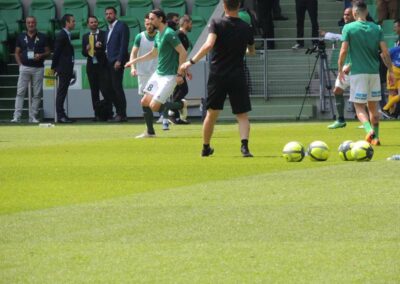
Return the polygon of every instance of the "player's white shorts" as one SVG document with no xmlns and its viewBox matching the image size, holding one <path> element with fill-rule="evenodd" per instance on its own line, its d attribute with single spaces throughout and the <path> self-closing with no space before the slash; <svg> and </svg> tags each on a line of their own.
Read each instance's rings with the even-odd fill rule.
<svg viewBox="0 0 400 284">
<path fill-rule="evenodd" d="M 159 75 L 155 72 L 150 78 L 144 90 L 144 92 L 149 94 L 153 96 L 153 100 L 162 103 L 160 104 L 164 104 L 169 97 L 170 97 L 173 92 L 176 85 L 176 76 L 174 75 L 162 75 L 164 76 Z"/>
<path fill-rule="evenodd" d="M 339 77 L 337 77 L 335 83 L 335 87 L 337 87 L 343 90 L 347 90 L 345 89 L 349 88 L 350 84 L 350 79 L 349 75 L 345 75 L 344 77 L 344 81 L 343 82 L 339 80 Z"/>
<path fill-rule="evenodd" d="M 148 82 L 151 76 L 152 75 L 139 75 L 137 76 L 138 80 L 138 95 L 144 96 L 144 89 Z"/>
<path fill-rule="evenodd" d="M 366 104 L 369 101 L 381 101 L 381 89 L 380 78 L 379 74 L 358 74 L 356 75 L 350 75 L 350 97 L 349 101 L 356 103 Z"/>
</svg>

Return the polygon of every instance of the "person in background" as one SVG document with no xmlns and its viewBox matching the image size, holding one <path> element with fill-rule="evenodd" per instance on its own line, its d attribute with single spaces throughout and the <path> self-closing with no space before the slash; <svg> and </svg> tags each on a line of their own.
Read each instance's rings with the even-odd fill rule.
<svg viewBox="0 0 400 284">
<path fill-rule="evenodd" d="M 310 19 L 312 27 L 312 37 L 317 39 L 319 30 L 318 19 L 318 0 L 295 0 L 296 13 L 297 23 L 296 25 L 297 29 L 297 37 L 298 39 L 296 44 L 291 49 L 299 49 L 304 48 L 304 40 L 300 39 L 304 37 L 304 27 L 305 15 L 306 11 L 308 12 Z M 313 44 L 316 45 L 316 40 L 313 40 Z"/>
<path fill-rule="evenodd" d="M 15 59 L 19 67 L 19 74 L 17 86 L 17 93 L 15 103 L 15 109 L 12 121 L 10 122 L 17 123 L 21 122 L 21 118 L 25 96 L 29 86 L 30 82 L 33 90 L 32 103 L 29 115 L 29 123 L 39 123 L 38 116 L 39 110 L 43 89 L 44 61 L 50 54 L 50 50 L 48 40 L 44 34 L 37 31 L 37 23 L 36 18 L 32 16 L 28 16 L 25 21 L 26 27 L 26 32 L 20 34 L 17 38 L 15 52 Z"/>
<path fill-rule="evenodd" d="M 62 17 L 61 22 L 63 27 L 61 31 L 57 34 L 55 41 L 55 46 L 53 55 L 51 68 L 58 78 L 58 83 L 56 101 L 56 112 L 57 118 L 59 123 L 72 123 L 73 121 L 66 114 L 64 108 L 64 104 L 68 91 L 69 86 L 72 79 L 74 75 L 74 62 L 75 56 L 73 47 L 71 43 L 71 32 L 75 27 L 75 20 L 73 15 L 69 14 L 66 14 Z"/>
</svg>

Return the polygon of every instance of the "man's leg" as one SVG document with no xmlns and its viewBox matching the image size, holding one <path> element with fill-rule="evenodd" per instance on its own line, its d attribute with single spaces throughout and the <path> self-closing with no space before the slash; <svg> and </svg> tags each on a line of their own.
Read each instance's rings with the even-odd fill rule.
<svg viewBox="0 0 400 284">
<path fill-rule="evenodd" d="M 72 74 L 58 74 L 58 78 L 59 82 L 57 90 L 56 103 L 56 110 L 58 119 L 62 118 L 66 116 L 64 108 L 64 102 L 67 95 L 69 86 L 72 76 Z"/>
<path fill-rule="evenodd" d="M 111 76 L 112 88 L 114 89 L 115 95 L 114 100 L 114 104 L 116 108 L 117 115 L 121 117 L 122 121 L 126 121 L 126 99 L 122 84 L 123 78 L 124 69 L 120 68 L 119 70 L 115 70 L 113 66 L 111 67 Z"/>
<path fill-rule="evenodd" d="M 214 151 L 214 149 L 210 147 L 210 143 L 211 139 L 218 116 L 219 116 L 220 110 L 217 110 L 209 109 L 208 108 L 206 117 L 203 123 L 203 146 L 202 155 L 203 157 L 212 155 Z"/>
<path fill-rule="evenodd" d="M 141 101 L 142 108 L 143 110 L 143 114 L 147 130 L 144 134 L 137 136 L 137 138 L 154 137 L 155 135 L 155 131 L 153 125 L 153 118 L 154 120 L 153 112 L 149 105 L 150 105 L 152 99 L 152 95 L 145 93 Z"/>
<path fill-rule="evenodd" d="M 37 116 L 39 112 L 39 109 L 41 101 L 43 86 L 43 84 L 44 68 L 32 68 L 33 73 L 32 74 L 32 83 L 33 91 L 32 104 L 30 116 L 30 121 L 33 122 L 38 122 L 37 120 Z"/>
<path fill-rule="evenodd" d="M 304 36 L 304 26 L 305 14 L 306 8 L 305 10 L 304 0 L 296 0 L 296 17 L 297 37 L 299 38 L 303 38 Z M 298 39 L 297 42 L 302 48 L 304 45 L 304 40 Z"/>
<path fill-rule="evenodd" d="M 315 38 L 319 37 L 319 32 L 318 34 L 319 29 L 318 20 L 318 1 L 316 0 L 311 0 L 313 1 L 308 1 L 308 6 L 307 8 L 310 19 L 312 26 L 312 37 L 316 37 Z M 314 45 L 315 44 L 319 42 L 316 40 L 313 41 Z"/>
<path fill-rule="evenodd" d="M 26 94 L 30 80 L 30 74 L 26 71 L 27 67 L 21 65 L 19 69 L 20 74 L 19 75 L 17 86 L 17 91 L 15 103 L 15 109 L 13 117 L 12 122 L 19 122 L 21 118 L 22 114 L 23 107 L 25 94 Z"/>
<path fill-rule="evenodd" d="M 87 67 L 87 74 L 90 87 L 91 91 L 92 106 L 94 111 L 96 104 L 100 101 L 100 97 L 99 95 L 101 79 L 99 70 L 96 65 L 92 64 L 88 64 Z"/>
<path fill-rule="evenodd" d="M 238 123 L 240 137 L 241 139 L 241 151 L 243 156 L 246 157 L 253 157 L 253 156 L 250 152 L 248 147 L 248 143 L 250 130 L 250 124 L 247 113 L 242 113 L 240 114 L 236 114 L 236 118 Z"/>
<path fill-rule="evenodd" d="M 370 119 L 373 129 L 374 133 L 374 137 L 372 139 L 370 143 L 373 145 L 378 146 L 380 145 L 379 136 L 379 102 L 375 101 L 369 101 L 368 103 L 368 107 Z"/>
<path fill-rule="evenodd" d="M 338 120 L 336 121 L 332 124 L 328 126 L 329 129 L 333 129 L 345 127 L 346 125 L 345 119 L 344 116 L 344 109 L 345 105 L 343 93 L 344 93 L 344 90 L 339 87 L 336 86 L 333 91 L 335 96 L 335 103 L 338 114 Z"/>
</svg>

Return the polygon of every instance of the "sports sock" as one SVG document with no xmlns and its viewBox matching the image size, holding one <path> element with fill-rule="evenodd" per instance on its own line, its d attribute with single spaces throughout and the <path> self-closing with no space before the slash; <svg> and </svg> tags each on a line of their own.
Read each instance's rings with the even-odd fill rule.
<svg viewBox="0 0 400 284">
<path fill-rule="evenodd" d="M 379 124 L 375 125 L 374 124 L 373 129 L 375 134 L 375 138 L 379 138 Z"/>
<path fill-rule="evenodd" d="M 369 121 L 367 121 L 363 123 L 364 129 L 367 134 L 371 132 L 372 130 L 372 129 L 371 125 Z"/>
<path fill-rule="evenodd" d="M 394 95 L 396 96 L 391 95 L 390 97 L 389 95 L 389 100 L 387 104 L 383 107 L 383 111 L 384 110 L 388 111 L 393 105 L 399 102 L 400 102 L 400 95 Z"/>
<path fill-rule="evenodd" d="M 206 150 L 210 148 L 210 144 L 203 144 L 203 149 Z"/>
<path fill-rule="evenodd" d="M 335 95 L 336 106 L 338 113 L 338 118 L 339 122 L 344 122 L 344 109 L 345 105 L 344 98 L 343 94 L 339 95 Z"/>
<path fill-rule="evenodd" d="M 242 139 L 241 141 L 242 147 L 246 147 L 247 149 L 248 145 L 248 139 Z"/>
<path fill-rule="evenodd" d="M 155 132 L 153 126 L 153 113 L 150 107 L 142 107 L 143 111 L 143 114 L 147 129 L 147 133 L 150 134 L 155 134 Z"/>
<path fill-rule="evenodd" d="M 177 110 L 182 109 L 183 105 L 183 102 L 181 101 L 177 101 L 179 102 L 166 102 L 163 106 L 163 114 L 164 118 L 168 118 L 168 111 L 171 110 Z"/>
</svg>

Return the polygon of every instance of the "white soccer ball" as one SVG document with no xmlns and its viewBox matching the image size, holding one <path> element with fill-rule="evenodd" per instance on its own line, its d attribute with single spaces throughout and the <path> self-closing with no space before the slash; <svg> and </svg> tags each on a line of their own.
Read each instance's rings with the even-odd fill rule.
<svg viewBox="0 0 400 284">
<path fill-rule="evenodd" d="M 369 161 L 372 159 L 374 152 L 374 151 L 371 145 L 367 141 L 361 140 L 356 142 L 355 142 L 352 148 L 351 153 L 354 158 L 354 160 L 359 161 Z"/>
<path fill-rule="evenodd" d="M 347 140 L 340 144 L 338 149 L 339 155 L 340 158 L 344 161 L 354 161 L 354 158 L 351 152 L 354 142 L 350 140 Z"/>
<path fill-rule="evenodd" d="M 282 154 L 286 161 L 291 162 L 298 162 L 302 161 L 305 155 L 305 151 L 304 147 L 301 143 L 294 141 L 288 143 L 284 146 Z"/>
<path fill-rule="evenodd" d="M 329 148 L 327 144 L 325 142 L 321 141 L 314 141 L 309 145 L 307 153 L 312 161 L 325 161 L 328 159 L 329 155 Z"/>
</svg>

